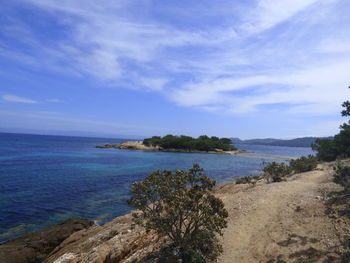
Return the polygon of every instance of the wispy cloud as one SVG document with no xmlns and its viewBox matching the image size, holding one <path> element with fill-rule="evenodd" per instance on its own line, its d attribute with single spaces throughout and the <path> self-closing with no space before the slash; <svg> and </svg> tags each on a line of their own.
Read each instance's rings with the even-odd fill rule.
<svg viewBox="0 0 350 263">
<path fill-rule="evenodd" d="M 22 103 L 33 104 L 38 103 L 37 101 L 27 98 L 14 95 L 8 94 L 6 94 L 2 96 L 2 99 L 5 101 L 11 102 Z"/>
<path fill-rule="evenodd" d="M 255 8 L 252 8 L 249 15 L 246 19 L 247 21 L 241 25 L 241 29 L 250 33 L 257 33 L 267 29 L 269 29 L 287 20 L 299 12 L 304 10 L 313 4 L 318 2 L 322 2 L 322 0 L 281 0 L 277 1 L 273 0 L 258 0 L 256 4 Z"/>
<path fill-rule="evenodd" d="M 53 103 L 62 103 L 63 101 L 59 99 L 53 98 L 52 99 L 48 99 L 47 101 Z"/>
<path fill-rule="evenodd" d="M 70 71 L 78 75 L 94 78 L 113 87 L 121 87 L 161 93 L 179 106 L 227 114 L 248 114 L 252 112 L 262 112 L 266 114 L 272 111 L 278 111 L 287 115 L 295 115 L 334 114 L 347 92 L 350 52 L 348 43 L 350 34 L 348 14 L 350 7 L 346 0 L 279 0 L 223 1 L 213 9 L 201 10 L 200 15 L 193 17 L 193 10 L 197 3 L 188 2 L 188 9 L 177 7 L 175 3 L 160 4 L 156 6 L 152 1 L 106 1 L 102 4 L 97 1 L 89 0 L 83 1 L 25 0 L 31 8 L 39 8 L 58 23 L 58 39 L 42 41 L 26 24 L 12 21 L 11 27 L 17 30 L 6 30 L 7 34 L 16 34 L 20 32 L 25 37 L 21 40 L 30 47 L 31 52 L 20 53 L 8 46 L 0 45 L 3 54 L 18 60 L 22 58 L 29 63 L 35 64 L 36 57 L 41 61 L 36 66 Z M 176 15 L 180 14 L 184 21 L 178 21 Z M 157 7 L 166 14 L 157 14 Z"/>
</svg>

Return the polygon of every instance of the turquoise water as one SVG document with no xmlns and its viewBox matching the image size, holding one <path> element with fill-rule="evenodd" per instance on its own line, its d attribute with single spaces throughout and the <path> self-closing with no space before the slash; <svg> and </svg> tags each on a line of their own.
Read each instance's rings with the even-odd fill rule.
<svg viewBox="0 0 350 263">
<path fill-rule="evenodd" d="M 81 217 L 96 220 L 97 223 L 102 224 L 117 216 L 124 214 L 132 209 L 124 203 L 129 195 L 129 187 L 132 182 L 141 180 L 152 171 L 160 169 L 189 169 L 194 162 L 199 163 L 205 170 L 207 175 L 220 183 L 233 181 L 240 176 L 261 173 L 261 162 L 275 160 L 268 158 L 258 158 L 228 155 L 177 153 L 147 152 L 110 149 L 96 149 L 96 145 L 121 142 L 126 140 L 116 139 L 52 136 L 9 134 L 0 134 L 0 243 L 28 232 L 37 230 L 52 224 L 60 222 L 70 217 Z M 270 154 L 296 157 L 312 153 L 311 148 L 302 148 L 244 145 L 236 145 L 240 148 L 262 154 Z"/>
</svg>

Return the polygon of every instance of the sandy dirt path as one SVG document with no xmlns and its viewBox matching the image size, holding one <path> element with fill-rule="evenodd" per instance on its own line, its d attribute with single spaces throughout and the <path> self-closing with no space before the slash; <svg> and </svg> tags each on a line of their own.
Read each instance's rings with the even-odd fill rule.
<svg viewBox="0 0 350 263">
<path fill-rule="evenodd" d="M 327 216 L 325 204 L 326 193 L 341 190 L 338 186 L 331 182 L 331 170 L 330 166 L 322 165 L 318 170 L 297 175 L 285 182 L 252 186 L 244 185 L 232 187 L 228 184 L 221 187 L 218 195 L 224 202 L 229 214 L 229 223 L 221 241 L 223 245 L 224 252 L 219 259 L 219 263 L 228 263 L 279 262 L 337 262 L 337 250 L 341 242 L 339 237 L 350 233 L 346 224 L 340 224 L 338 219 Z"/>
</svg>

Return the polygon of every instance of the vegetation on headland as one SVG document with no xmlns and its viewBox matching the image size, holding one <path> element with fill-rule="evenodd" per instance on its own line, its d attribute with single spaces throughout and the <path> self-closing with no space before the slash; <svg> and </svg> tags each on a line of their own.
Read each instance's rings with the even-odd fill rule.
<svg viewBox="0 0 350 263">
<path fill-rule="evenodd" d="M 177 170 L 174 172 L 166 170 L 162 172 L 158 171 L 152 173 L 143 181 L 132 184 L 131 189 L 132 196 L 127 202 L 142 212 L 134 212 L 135 222 L 143 226 L 148 230 L 154 230 L 162 237 L 166 237 L 169 241 L 168 245 L 163 248 L 166 258 L 171 258 L 180 259 L 184 262 L 206 262 L 214 260 L 223 250 L 216 237 L 217 234 L 222 235 L 222 229 L 226 227 L 228 214 L 221 199 L 216 198 L 212 193 L 216 182 L 203 175 L 203 169 L 197 164 L 193 164 L 193 167 L 189 171 Z"/>
<path fill-rule="evenodd" d="M 199 136 L 198 138 L 194 138 L 189 136 L 180 135 L 182 136 L 167 135 L 163 137 L 158 136 L 154 136 L 143 140 L 143 144 L 147 146 L 158 146 L 164 149 L 178 149 L 187 150 L 192 151 L 190 150 L 205 151 L 214 151 L 218 149 L 225 151 L 232 151 L 237 149 L 231 144 L 231 140 L 228 138 L 221 138 L 213 136 L 209 137 L 205 135 Z"/>
</svg>

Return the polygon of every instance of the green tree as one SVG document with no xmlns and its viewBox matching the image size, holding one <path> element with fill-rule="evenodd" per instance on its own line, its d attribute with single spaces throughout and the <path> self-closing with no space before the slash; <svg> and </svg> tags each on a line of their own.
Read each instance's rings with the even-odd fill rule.
<svg viewBox="0 0 350 263">
<path fill-rule="evenodd" d="M 320 139 L 316 140 L 315 144 L 312 145 L 313 150 L 317 151 L 317 156 L 319 160 L 324 161 L 333 161 L 339 158 L 343 158 L 350 157 L 350 123 L 348 122 L 340 126 L 340 132 L 335 135 L 333 139 Z M 350 101 L 345 101 L 341 106 L 345 109 L 341 111 L 341 116 L 350 116 Z"/>
<path fill-rule="evenodd" d="M 147 146 L 159 146 L 164 149 L 175 149 L 188 150 L 211 151 L 215 151 L 216 149 L 220 149 L 225 151 L 236 150 L 234 146 L 231 145 L 231 140 L 227 138 L 220 138 L 213 136 L 209 138 L 208 136 L 204 135 L 200 136 L 196 139 L 189 136 L 180 135 L 182 136 L 175 136 L 170 134 L 163 137 L 155 136 L 143 140 L 143 143 Z"/>
<path fill-rule="evenodd" d="M 224 144 L 230 145 L 232 143 L 231 139 L 227 138 L 221 138 L 220 141 L 223 145 Z"/>
<path fill-rule="evenodd" d="M 128 203 L 142 212 L 134 214 L 136 222 L 146 227 L 147 230 L 155 230 L 160 236 L 167 237 L 171 243 L 171 247 L 184 262 L 206 262 L 214 260 L 221 253 L 222 249 L 216 237 L 217 234 L 222 235 L 222 229 L 226 227 L 228 214 L 222 201 L 214 196 L 212 192 L 215 182 L 204 175 L 203 170 L 198 164 L 194 164 L 192 168 L 188 171 L 178 170 L 174 172 L 166 170 L 162 172 L 158 171 L 152 173 L 143 181 L 132 184 L 131 189 L 132 196 L 128 201 Z"/>
<path fill-rule="evenodd" d="M 342 107 L 345 109 L 341 111 L 342 116 L 350 116 L 350 103 L 347 99 L 347 101 L 344 101 L 342 105 Z"/>
<path fill-rule="evenodd" d="M 317 158 L 322 161 L 334 161 L 337 157 L 339 154 L 339 152 L 335 143 L 333 139 L 317 139 L 313 145 L 312 144 L 312 149 L 317 152 Z"/>
</svg>

